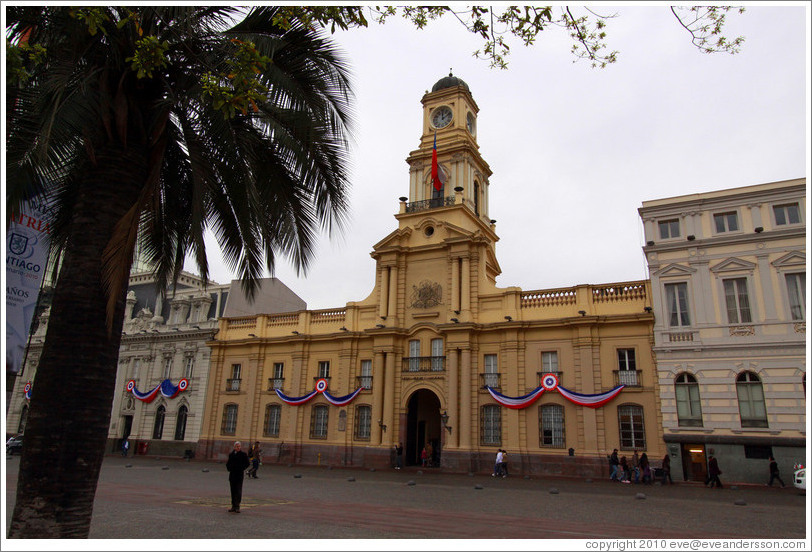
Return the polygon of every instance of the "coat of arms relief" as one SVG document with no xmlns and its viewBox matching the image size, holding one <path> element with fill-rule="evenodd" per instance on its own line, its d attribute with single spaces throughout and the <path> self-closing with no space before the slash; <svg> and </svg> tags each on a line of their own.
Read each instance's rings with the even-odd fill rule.
<svg viewBox="0 0 812 552">
<path fill-rule="evenodd" d="M 437 305 L 442 304 L 442 288 L 439 283 L 424 280 L 417 285 L 412 285 L 411 303 L 410 307 L 417 308 L 429 308 Z"/>
</svg>

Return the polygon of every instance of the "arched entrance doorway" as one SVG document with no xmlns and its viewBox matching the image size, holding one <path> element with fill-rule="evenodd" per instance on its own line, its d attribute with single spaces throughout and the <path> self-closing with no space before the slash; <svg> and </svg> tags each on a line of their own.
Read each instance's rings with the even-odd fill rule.
<svg viewBox="0 0 812 552">
<path fill-rule="evenodd" d="M 413 393 L 407 403 L 407 417 L 406 438 L 404 454 L 404 461 L 406 465 L 421 465 L 421 453 L 424 447 L 431 451 L 431 456 L 428 460 L 429 466 L 439 466 L 442 443 L 440 408 L 440 399 L 431 391 L 424 388 Z"/>
</svg>

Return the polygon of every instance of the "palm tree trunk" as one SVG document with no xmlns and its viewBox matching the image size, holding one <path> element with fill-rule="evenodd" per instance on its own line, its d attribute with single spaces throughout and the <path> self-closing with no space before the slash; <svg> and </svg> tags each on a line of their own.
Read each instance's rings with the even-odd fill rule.
<svg viewBox="0 0 812 552">
<path fill-rule="evenodd" d="M 19 474 L 16 502 L 8 536 L 12 538 L 88 538 L 94 498 L 110 421 L 127 285 L 123 285 L 116 304 L 112 334 L 106 327 L 106 294 L 102 285 L 101 258 L 116 223 L 135 201 L 146 176 L 146 156 L 140 148 L 109 147 L 96 154 L 96 165 L 89 167 L 82 183 L 72 221 L 72 238 L 67 246 L 53 300 L 51 317 L 32 392 L 31 404 Z"/>
</svg>

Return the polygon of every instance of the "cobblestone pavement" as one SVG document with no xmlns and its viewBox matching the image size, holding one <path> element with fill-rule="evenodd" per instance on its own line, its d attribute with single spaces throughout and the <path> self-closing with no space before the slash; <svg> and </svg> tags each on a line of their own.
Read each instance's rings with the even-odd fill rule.
<svg viewBox="0 0 812 552">
<path fill-rule="evenodd" d="M 242 514 L 227 513 L 230 504 L 227 474 L 223 463 L 145 457 L 125 458 L 110 456 L 104 461 L 96 496 L 90 537 L 94 539 L 469 539 L 689 539 L 738 538 L 806 539 L 806 496 L 796 489 L 745 486 L 711 489 L 688 483 L 665 486 L 626 485 L 603 480 L 510 477 L 503 479 L 480 475 L 444 474 L 435 469 L 368 470 L 315 467 L 262 465 L 258 479 L 245 479 Z M 19 456 L 6 458 L 6 532 L 11 518 L 16 492 Z"/>
</svg>

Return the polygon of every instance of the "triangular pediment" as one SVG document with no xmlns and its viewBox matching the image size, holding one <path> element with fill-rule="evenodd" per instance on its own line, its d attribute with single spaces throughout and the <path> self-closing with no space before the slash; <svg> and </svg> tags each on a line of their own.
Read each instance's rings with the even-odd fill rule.
<svg viewBox="0 0 812 552">
<path fill-rule="evenodd" d="M 801 251 L 792 251 L 777 259 L 771 263 L 774 267 L 789 268 L 793 268 L 801 266 L 806 267 L 806 260 L 805 253 Z"/>
<path fill-rule="evenodd" d="M 411 228 L 407 227 L 407 228 L 398 229 L 392 232 L 380 241 L 373 245 L 373 250 L 377 251 L 378 250 L 401 245 L 403 240 L 408 239 L 412 232 Z"/>
<path fill-rule="evenodd" d="M 672 263 L 655 272 L 654 275 L 660 277 L 683 276 L 689 276 L 696 272 L 696 269 L 678 264 Z"/>
<path fill-rule="evenodd" d="M 740 272 L 744 271 L 749 272 L 753 272 L 757 264 L 737 258 L 733 257 L 724 260 L 710 268 L 711 271 L 715 273 L 728 272 Z"/>
</svg>

